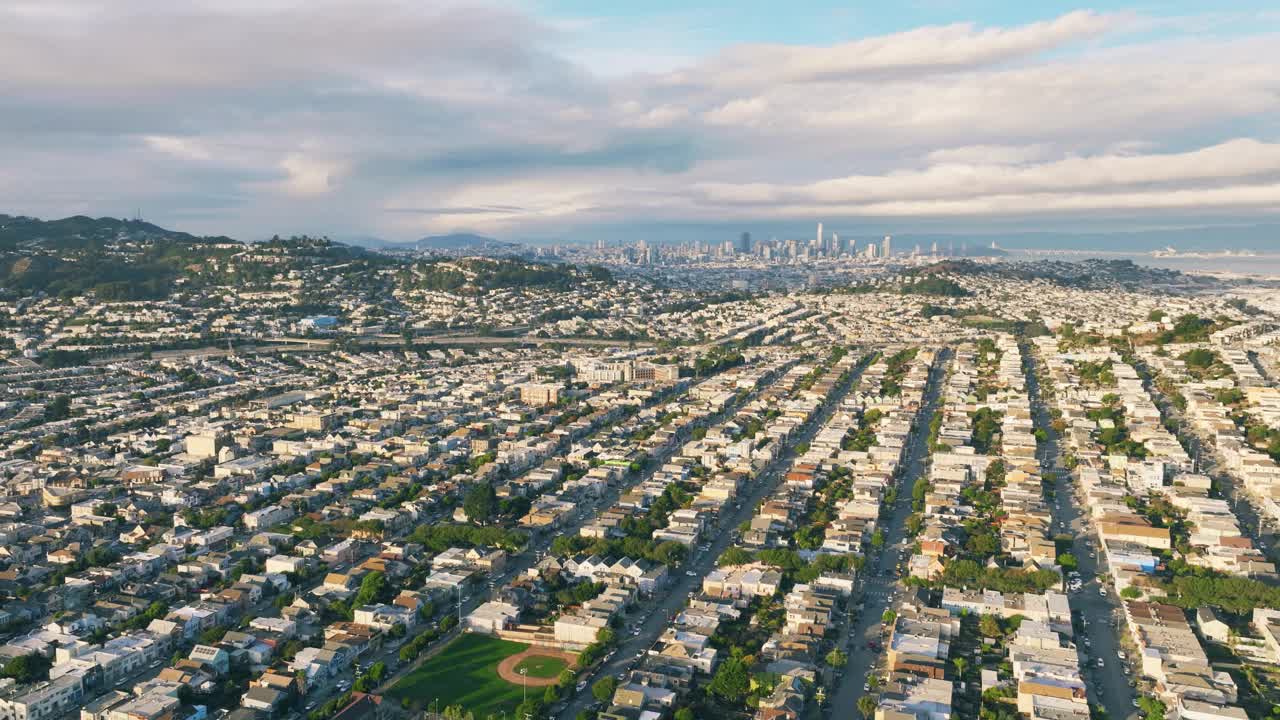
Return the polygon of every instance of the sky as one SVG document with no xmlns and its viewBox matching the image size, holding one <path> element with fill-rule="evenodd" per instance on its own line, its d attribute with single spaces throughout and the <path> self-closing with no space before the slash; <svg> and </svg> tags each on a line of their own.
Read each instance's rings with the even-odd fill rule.
<svg viewBox="0 0 1280 720">
<path fill-rule="evenodd" d="M 0 212 L 50 217 L 80 214 L 142 217 L 175 229 L 249 239 L 296 233 L 409 240 L 425 235 L 467 230 L 510 240 L 725 239 L 740 230 L 827 227 L 963 233 L 980 230 L 1128 229 L 1280 222 L 1280 11 L 1273 2 L 1165 2 L 1145 4 L 923 0 L 877 3 L 652 0 L 642 3 L 530 0 L 502 3 L 297 0 L 0 0 Z"/>
</svg>

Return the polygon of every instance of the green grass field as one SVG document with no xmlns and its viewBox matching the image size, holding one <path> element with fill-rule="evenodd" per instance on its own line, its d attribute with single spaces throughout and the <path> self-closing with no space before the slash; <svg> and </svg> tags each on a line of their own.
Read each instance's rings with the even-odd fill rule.
<svg viewBox="0 0 1280 720">
<path fill-rule="evenodd" d="M 467 633 L 462 635 L 417 669 L 403 678 L 392 687 L 388 695 L 398 702 L 407 697 L 416 707 L 427 708 L 437 700 L 439 711 L 450 705 L 460 705 L 480 719 L 506 710 L 509 716 L 522 699 L 522 688 L 502 680 L 497 674 L 497 665 L 505 658 L 529 648 L 525 644 L 507 641 L 483 635 Z"/>
<path fill-rule="evenodd" d="M 568 667 L 566 662 L 559 658 L 535 655 L 520 661 L 515 667 L 516 672 L 526 669 L 528 677 L 541 678 L 556 678 L 560 672 Z"/>
</svg>

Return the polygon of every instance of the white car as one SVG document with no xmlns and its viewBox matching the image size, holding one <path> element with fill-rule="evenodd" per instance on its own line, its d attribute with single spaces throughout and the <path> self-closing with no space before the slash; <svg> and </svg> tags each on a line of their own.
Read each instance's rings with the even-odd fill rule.
<svg viewBox="0 0 1280 720">
<path fill-rule="evenodd" d="M 1104 587 L 1099 587 L 1099 592 L 1100 596 L 1105 597 L 1108 595 L 1107 589 Z"/>
</svg>

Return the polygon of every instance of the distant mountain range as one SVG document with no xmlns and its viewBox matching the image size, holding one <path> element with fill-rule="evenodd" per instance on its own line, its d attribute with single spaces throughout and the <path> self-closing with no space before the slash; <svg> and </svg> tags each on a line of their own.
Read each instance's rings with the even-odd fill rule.
<svg viewBox="0 0 1280 720">
<path fill-rule="evenodd" d="M 476 255 L 519 254 L 528 248 L 527 246 L 469 233 L 455 233 L 450 234 L 426 236 L 415 241 L 403 242 L 394 242 L 371 236 L 350 236 L 338 238 L 341 242 L 378 250 L 412 252 L 431 252 L 455 255 Z"/>
<path fill-rule="evenodd" d="M 450 252 L 498 252 L 502 251 L 517 252 L 524 246 L 514 243 L 506 242 L 483 236 L 465 233 L 429 236 L 421 238 L 413 244 L 420 250 L 426 251 L 431 250 Z"/>
</svg>

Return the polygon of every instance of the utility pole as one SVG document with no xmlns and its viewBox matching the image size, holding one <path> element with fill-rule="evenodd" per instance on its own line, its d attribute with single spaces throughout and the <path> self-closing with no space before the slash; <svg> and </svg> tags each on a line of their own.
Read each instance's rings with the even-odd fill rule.
<svg viewBox="0 0 1280 720">
<path fill-rule="evenodd" d="M 527 702 L 527 676 L 528 668 L 522 668 L 518 671 L 522 677 L 522 681 L 523 695 L 524 702 Z"/>
</svg>

